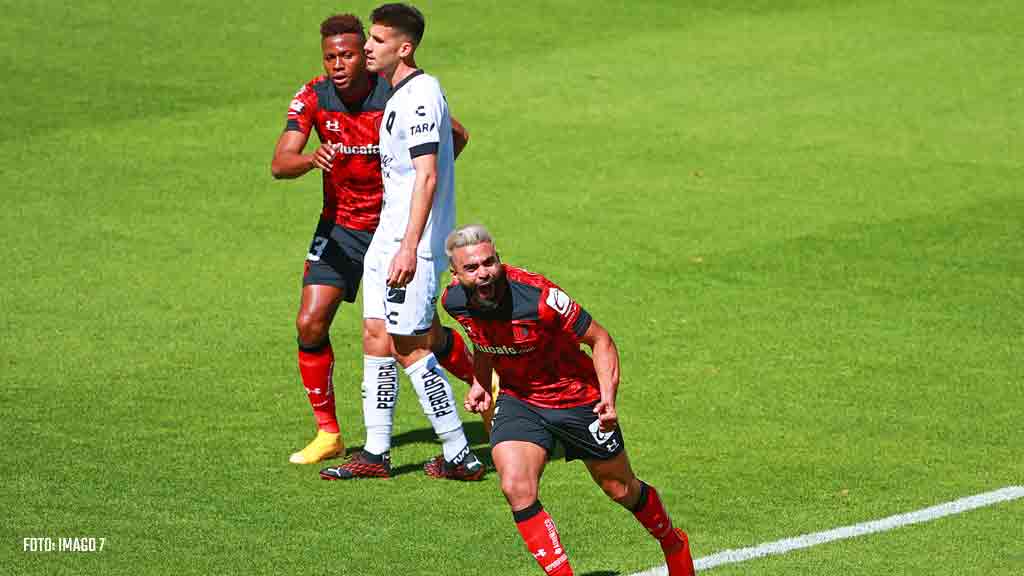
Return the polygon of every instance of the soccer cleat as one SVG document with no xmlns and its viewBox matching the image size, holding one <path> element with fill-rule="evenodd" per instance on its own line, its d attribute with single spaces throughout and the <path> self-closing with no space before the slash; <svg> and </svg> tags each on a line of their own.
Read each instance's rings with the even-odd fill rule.
<svg viewBox="0 0 1024 576">
<path fill-rule="evenodd" d="M 289 461 L 294 464 L 311 464 L 340 455 L 344 453 L 344 444 L 340 433 L 330 433 L 323 430 L 318 430 L 317 436 L 304 448 L 301 451 L 291 454 Z"/>
<path fill-rule="evenodd" d="M 676 538 L 666 538 L 666 540 L 671 540 L 671 543 L 663 546 L 669 576 L 694 576 L 695 572 L 694 566 L 689 546 L 688 537 L 682 529 L 678 528 L 674 528 L 673 532 Z"/>
<path fill-rule="evenodd" d="M 463 461 L 458 466 L 453 466 L 444 459 L 443 455 L 440 455 L 427 462 L 424 466 L 424 470 L 427 475 L 433 478 L 467 481 L 477 481 L 482 479 L 487 469 L 480 460 L 471 452 L 470 452 Z"/>
<path fill-rule="evenodd" d="M 390 458 L 389 453 L 374 455 L 363 450 L 360 450 L 344 463 L 338 466 L 325 468 L 320 471 L 320 477 L 324 480 L 345 480 L 359 478 L 391 478 Z"/>
</svg>

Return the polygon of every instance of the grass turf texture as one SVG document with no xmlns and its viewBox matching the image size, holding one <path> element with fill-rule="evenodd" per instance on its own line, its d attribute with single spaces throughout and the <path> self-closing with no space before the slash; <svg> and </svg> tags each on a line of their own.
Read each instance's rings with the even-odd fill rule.
<svg viewBox="0 0 1024 576">
<path fill-rule="evenodd" d="M 620 409 L 634 468 L 661 491 L 676 521 L 689 530 L 698 555 L 887 516 L 1023 481 L 1024 225 L 1022 128 L 1024 124 L 1024 8 L 1011 1 L 915 2 L 751 2 L 525 3 L 518 8 L 466 2 L 424 3 L 429 25 L 419 64 L 442 79 L 454 112 L 473 134 L 458 170 L 460 222 L 481 221 L 493 228 L 505 260 L 550 275 L 611 330 L 624 357 Z M 519 539 L 493 473 L 479 485 L 428 480 L 418 467 L 439 450 L 406 382 L 397 415 L 396 478 L 388 482 L 324 483 L 313 468 L 287 465 L 287 455 L 310 438 L 314 427 L 295 367 L 293 325 L 302 259 L 320 205 L 319 177 L 273 183 L 268 164 L 292 92 L 319 71 L 317 25 L 335 4 L 219 6 L 146 2 L 117 6 L 23 3 L 6 7 L 0 34 L 5 99 L 0 126 L 0 226 L 4 232 L 0 346 L 0 417 L 5 421 L 0 562 L 9 574 L 310 573 L 382 574 L 539 573 Z M 715 570 L 723 574 L 1021 573 L 1024 563 L 1019 502 L 891 532 Z M 658 548 L 628 514 L 606 500 L 579 464 L 556 463 L 546 473 L 541 490 L 580 574 L 627 574 L 661 563 Z M 350 445 L 360 444 L 358 308 L 345 306 L 333 330 L 339 415 Z M 104 536 L 105 551 L 95 554 L 24 554 L 23 537 Z M 469 434 L 482 445 L 479 420 L 467 416 Z M 369 3 L 341 7 L 367 15 Z"/>
</svg>

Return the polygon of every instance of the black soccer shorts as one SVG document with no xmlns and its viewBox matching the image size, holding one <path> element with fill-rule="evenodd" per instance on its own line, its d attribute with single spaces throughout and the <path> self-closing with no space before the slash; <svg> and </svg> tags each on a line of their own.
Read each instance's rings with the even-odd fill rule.
<svg viewBox="0 0 1024 576">
<path fill-rule="evenodd" d="M 607 460 L 624 451 L 624 441 L 621 431 L 618 427 L 611 432 L 602 432 L 599 428 L 599 420 L 593 410 L 596 403 L 570 408 L 559 409 L 543 408 L 531 405 L 506 393 L 500 393 L 496 405 L 490 437 L 491 448 L 504 441 L 526 441 L 543 447 L 551 458 L 557 441 L 565 448 L 565 461 L 577 459 L 586 460 L 592 459 Z"/>
<path fill-rule="evenodd" d="M 328 285 L 344 289 L 343 300 L 350 303 L 355 301 L 363 273 L 363 265 L 364 257 L 372 237 L 372 232 L 350 229 L 326 219 L 321 219 L 318 223 L 306 259 L 303 286 L 312 285 Z"/>
</svg>

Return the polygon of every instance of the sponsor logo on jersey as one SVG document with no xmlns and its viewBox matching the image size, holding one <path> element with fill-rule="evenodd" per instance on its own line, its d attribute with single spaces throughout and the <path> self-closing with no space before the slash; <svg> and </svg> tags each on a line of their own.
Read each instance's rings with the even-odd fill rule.
<svg viewBox="0 0 1024 576">
<path fill-rule="evenodd" d="M 327 130 L 337 132 L 341 131 L 340 126 L 340 120 L 325 120 L 325 126 Z"/>
<path fill-rule="evenodd" d="M 434 128 L 435 124 L 421 123 L 423 124 L 414 125 L 410 127 L 410 134 L 413 135 L 430 132 Z"/>
<path fill-rule="evenodd" d="M 390 166 L 394 163 L 395 157 L 385 154 L 381 155 L 381 165 L 382 175 L 385 180 L 391 180 L 391 175 Z"/>
<path fill-rule="evenodd" d="M 537 346 L 530 346 L 519 348 L 505 345 L 497 346 L 475 345 L 475 349 L 479 350 L 486 353 L 508 355 L 520 355 L 529 353 L 535 351 Z"/>
<path fill-rule="evenodd" d="M 416 108 L 415 113 L 418 116 L 425 117 L 426 115 L 425 110 L 425 106 L 421 105 Z"/>
<path fill-rule="evenodd" d="M 379 155 L 380 149 L 379 145 L 366 145 L 350 146 L 344 143 L 331 143 L 337 153 L 349 155 Z"/>
</svg>

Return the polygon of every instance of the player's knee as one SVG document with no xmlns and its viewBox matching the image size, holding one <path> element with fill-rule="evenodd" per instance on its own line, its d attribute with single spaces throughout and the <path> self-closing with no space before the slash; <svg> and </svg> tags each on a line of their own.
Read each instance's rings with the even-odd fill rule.
<svg viewBox="0 0 1024 576">
<path fill-rule="evenodd" d="M 329 328 L 329 324 L 323 315 L 308 311 L 302 310 L 298 315 L 296 319 L 296 327 L 299 341 L 306 346 L 314 346 L 324 341 L 327 337 Z"/>
<path fill-rule="evenodd" d="M 363 344 L 364 354 L 385 357 L 392 354 L 390 337 L 387 332 L 383 322 L 372 320 L 366 320 L 363 324 Z"/>
<path fill-rule="evenodd" d="M 501 477 L 501 488 L 510 505 L 515 509 L 519 509 L 530 505 L 537 500 L 537 483 L 526 477 L 517 475 L 506 475 Z"/>
</svg>

